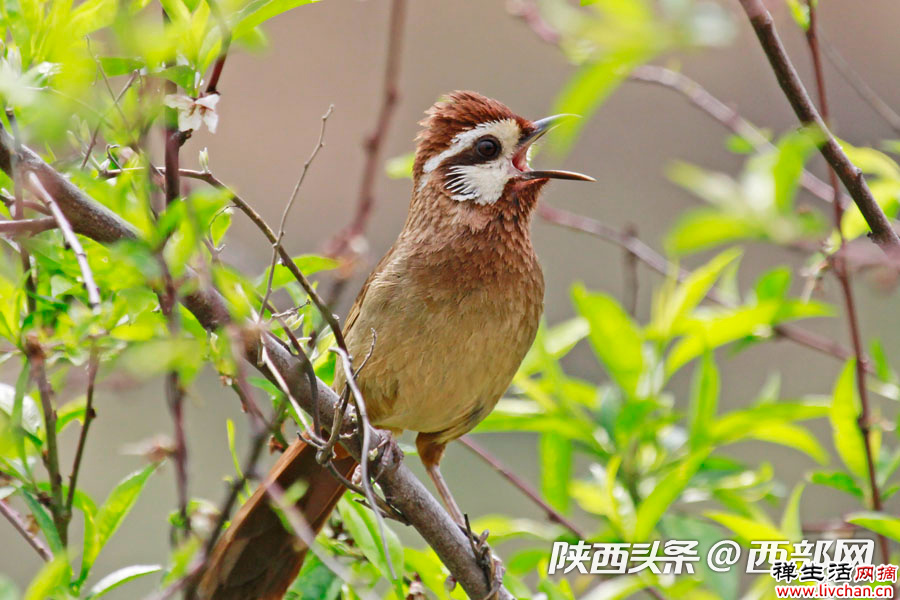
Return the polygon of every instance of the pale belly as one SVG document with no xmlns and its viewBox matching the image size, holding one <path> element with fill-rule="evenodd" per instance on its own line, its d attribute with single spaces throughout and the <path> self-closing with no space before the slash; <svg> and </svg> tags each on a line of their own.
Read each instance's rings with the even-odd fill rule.
<svg viewBox="0 0 900 600">
<path fill-rule="evenodd" d="M 390 287 L 370 291 L 357 319 L 347 337 L 352 354 L 360 361 L 371 347 L 373 328 L 377 335 L 372 355 L 358 379 L 371 421 L 377 427 L 432 433 L 442 432 L 441 442 L 455 439 L 470 430 L 488 414 L 505 391 L 534 338 L 540 316 L 543 291 L 540 278 L 499 295 L 496 288 L 476 290 L 456 297 L 441 297 L 432 290 L 425 294 L 404 293 L 390 294 Z"/>
</svg>

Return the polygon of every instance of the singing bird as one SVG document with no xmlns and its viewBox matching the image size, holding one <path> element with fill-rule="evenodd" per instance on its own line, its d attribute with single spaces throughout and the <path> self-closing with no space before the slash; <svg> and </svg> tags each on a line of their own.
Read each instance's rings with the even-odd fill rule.
<svg viewBox="0 0 900 600">
<path fill-rule="evenodd" d="M 544 280 L 530 240 L 530 221 L 541 190 L 550 178 L 594 181 L 586 175 L 565 171 L 530 169 L 529 156 L 532 145 L 564 116 L 560 115 L 530 122 L 501 103 L 473 92 L 457 91 L 428 109 L 417 139 L 412 195 L 406 222 L 398 238 L 365 282 L 345 322 L 344 334 L 350 353 L 359 359 L 371 353 L 357 380 L 372 424 L 398 434 L 404 430 L 415 431 L 418 454 L 455 522 L 463 523 L 463 517 L 437 467 L 448 443 L 471 430 L 488 415 L 507 388 L 535 337 L 542 311 Z M 281 598 L 300 568 L 308 547 L 287 530 L 272 507 L 266 491 L 274 481 L 284 490 L 299 480 L 306 482 L 306 492 L 296 505 L 313 531 L 318 532 L 344 492 L 342 485 L 315 460 L 316 448 L 299 439 L 286 450 L 258 490 L 242 508 L 216 546 L 198 587 L 199 598 L 221 600 L 272 600 Z M 335 460 L 337 469 L 349 477 L 356 465 L 351 458 Z M 333 387 L 340 394 L 346 383 L 339 368 Z"/>
</svg>

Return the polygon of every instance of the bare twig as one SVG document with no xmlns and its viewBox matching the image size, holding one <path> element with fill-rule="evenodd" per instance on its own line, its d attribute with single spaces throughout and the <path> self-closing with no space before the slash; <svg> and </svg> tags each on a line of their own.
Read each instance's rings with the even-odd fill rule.
<svg viewBox="0 0 900 600">
<path fill-rule="evenodd" d="M 272 285 L 276 263 L 279 255 L 278 251 L 284 237 L 287 218 L 309 169 L 319 152 L 325 145 L 324 140 L 327 122 L 334 109 L 333 103 L 321 117 L 321 124 L 319 136 L 315 147 L 306 161 L 296 182 L 291 195 L 283 211 L 276 240 L 272 242 L 273 248 L 266 289 L 263 297 L 262 306 L 266 305 L 272 290 Z M 259 311 L 261 319 L 263 311 Z"/>
<path fill-rule="evenodd" d="M 357 384 L 350 357 L 343 349 L 331 349 L 339 355 L 346 383 L 351 392 L 359 421 L 358 428 L 361 439 L 361 453 L 362 459 L 360 463 L 362 486 L 366 498 L 370 504 L 376 517 L 383 550 L 392 580 L 397 578 L 387 545 L 384 523 L 381 513 L 376 509 L 377 505 L 368 470 L 370 459 L 371 427 L 369 422 L 364 398 Z"/>
<path fill-rule="evenodd" d="M 629 314 L 634 317 L 637 311 L 638 291 L 639 281 L 637 267 L 637 259 L 634 254 L 626 250 L 624 253 L 624 259 L 623 270 L 624 274 L 623 297 L 623 305 Z M 635 225 L 630 224 L 625 227 L 624 233 L 632 238 L 637 237 L 637 229 Z"/>
<path fill-rule="evenodd" d="M 206 95 L 218 93 L 217 86 L 225 64 L 232 39 L 231 32 L 226 20 L 217 1 L 215 0 L 208 0 L 211 12 L 218 22 L 221 38 L 221 48 L 218 56 L 214 64 L 212 72 L 206 90 Z"/>
<path fill-rule="evenodd" d="M 543 219 L 548 222 L 592 235 L 620 246 L 655 271 L 663 275 L 675 274 L 680 282 L 690 274 L 686 270 L 679 268 L 639 239 L 599 221 L 545 204 L 539 204 L 537 214 Z M 781 324 L 774 327 L 774 332 L 782 337 L 821 353 L 835 357 L 841 360 L 846 360 L 854 355 L 851 350 L 834 341 L 793 325 Z M 730 305 L 714 288 L 706 295 L 710 300 L 723 305 Z M 866 359 L 863 364 L 868 373 L 874 372 Z"/>
<path fill-rule="evenodd" d="M 8 108 L 6 113 L 14 134 L 13 144 L 16 153 L 10 155 L 9 160 L 14 189 L 14 208 L 12 215 L 14 220 L 23 220 L 25 204 L 22 187 L 22 179 L 24 172 L 18 166 L 23 147 L 15 115 L 13 108 Z M 35 278 L 31 262 L 30 254 L 25 247 L 19 246 L 20 263 L 25 281 L 25 293 L 26 304 L 29 314 L 35 311 Z"/>
<path fill-rule="evenodd" d="M 327 245 L 326 254 L 339 257 L 347 252 L 356 237 L 364 235 L 371 213 L 374 202 L 374 186 L 380 163 L 380 154 L 399 96 L 398 82 L 403 43 L 403 33 L 406 8 L 406 0 L 392 0 L 387 43 L 387 57 L 383 83 L 382 99 L 374 131 L 364 141 L 365 161 L 355 215 L 348 226 L 334 237 Z"/>
<path fill-rule="evenodd" d="M 102 73 L 108 89 L 112 96 L 113 103 L 122 115 L 122 112 L 119 103 L 121 99 L 137 78 L 139 74 L 138 70 L 133 72 L 126 83 L 117 95 L 112 95 L 112 90 L 103 70 L 102 65 L 96 57 L 94 58 L 97 63 L 98 70 Z M 94 129 L 88 146 L 84 153 L 84 156 L 80 168 L 84 169 L 91 156 L 92 150 L 96 144 L 101 127 L 105 121 L 105 115 L 113 107 L 110 107 L 98 122 Z"/>
<path fill-rule="evenodd" d="M 871 508 L 876 511 L 882 510 L 881 496 L 877 480 L 877 472 L 873 454 L 869 403 L 866 383 L 865 358 L 863 354 L 862 342 L 850 276 L 843 251 L 846 242 L 842 229 L 843 206 L 838 197 L 834 200 L 834 223 L 838 233 L 840 246 L 838 251 L 832 258 L 833 271 L 839 283 L 845 303 L 845 309 L 855 361 L 856 380 L 861 409 L 857 421 L 864 443 L 871 498 Z M 806 36 L 812 59 L 821 115 L 826 123 L 829 119 L 829 111 L 825 81 L 817 33 L 817 9 L 815 1 L 807 0 L 809 16 L 809 25 L 806 31 Z M 890 558 L 890 549 L 887 537 L 879 533 L 878 537 L 884 563 L 888 563 Z M 838 190 L 836 171 L 829 166 L 829 176 L 833 189 Z"/>
<path fill-rule="evenodd" d="M 388 502 L 402 513 L 418 531 L 470 597 L 483 597 L 490 590 L 481 567 L 469 548 L 468 541 L 440 504 L 408 468 L 404 466 L 399 456 L 389 461 L 382 459 L 382 471 L 378 480 Z M 39 176 L 44 187 L 54 198 L 70 222 L 74 231 L 103 243 L 136 238 L 137 230 L 111 211 L 98 203 L 49 166 L 31 150 L 23 147 L 19 153 L 21 166 Z M 273 363 L 283 375 L 293 394 L 309 414 L 313 411 L 306 377 L 299 361 L 271 336 L 246 336 L 243 340 L 244 356 L 253 362 L 259 354 L 259 345 L 264 344 Z M 216 331 L 230 322 L 230 316 L 223 298 L 213 291 L 201 289 L 178 298 L 208 331 Z M 340 399 L 325 383 L 318 381 L 317 404 L 326 423 L 332 418 Z M 4 128 L 0 127 L 0 169 L 12 175 L 16 145 Z M 354 437 L 341 440 L 342 444 L 357 461 L 362 459 L 358 440 Z M 384 441 L 384 433 L 373 429 L 372 441 L 375 448 Z M 508 600 L 513 597 L 504 587 L 498 591 L 499 600 Z M 266 368 L 262 372 L 266 377 L 274 378 Z M 189 270 L 185 277 L 194 278 Z M 273 241 L 276 235 L 269 229 Z M 348 421 L 341 426 L 351 426 Z"/>
<path fill-rule="evenodd" d="M 817 35 L 820 48 L 824 51 L 826 57 L 851 87 L 896 133 L 900 134 L 900 115 L 891 108 L 878 94 L 853 68 L 844 58 L 838 50 L 820 31 Z"/>
<path fill-rule="evenodd" d="M 99 367 L 99 352 L 95 342 L 92 342 L 90 357 L 88 367 L 88 380 L 86 393 L 85 412 L 76 450 L 69 482 L 68 493 L 66 501 L 66 510 L 71 514 L 80 468 L 82 461 L 88 433 L 91 424 L 96 416 L 93 404 L 96 378 Z"/>
<path fill-rule="evenodd" d="M 35 173 L 29 173 L 28 178 L 29 187 L 49 208 L 57 225 L 61 231 L 65 240 L 75 255 L 82 275 L 83 283 L 87 293 L 89 303 L 95 314 L 99 313 L 101 299 L 94 277 L 82 245 L 72 229 L 66 217 L 51 195 L 46 190 Z"/>
<path fill-rule="evenodd" d="M 467 435 L 460 438 L 460 442 L 472 451 L 544 511 L 548 520 L 564 527 L 580 539 L 588 539 L 588 535 L 563 515 L 546 502 L 536 490 L 523 479 L 516 474 L 498 459 Z"/>
<path fill-rule="evenodd" d="M 663 86 L 681 94 L 696 107 L 720 123 L 733 133 L 747 141 L 758 151 L 770 150 L 775 147 L 760 130 L 744 118 L 732 107 L 718 99 L 697 82 L 681 73 L 656 65 L 642 65 L 633 70 L 629 76 L 629 80 Z M 832 187 L 805 169 L 801 176 L 801 185 L 811 193 L 823 201 L 832 202 L 835 193 Z"/>
<path fill-rule="evenodd" d="M 870 237 L 893 261 L 900 261 L 900 239 L 869 189 L 861 170 L 852 163 L 833 136 L 810 98 L 784 48 L 774 26 L 773 18 L 761 0 L 740 0 L 741 5 L 747 15 L 783 91 L 801 123 L 818 129 L 824 138 L 820 151 L 833 169 L 855 202 L 871 231 Z"/>
<path fill-rule="evenodd" d="M 53 559 L 53 554 L 43 541 L 36 535 L 31 532 L 24 518 L 16 510 L 11 507 L 5 499 L 0 499 L 0 513 L 11 523 L 14 528 L 38 554 L 43 560 L 48 562 Z"/>
<path fill-rule="evenodd" d="M 25 341 L 25 353 L 31 372 L 31 377 L 38 389 L 42 407 L 47 448 L 41 455 L 50 480 L 51 496 L 49 506 L 52 518 L 63 546 L 67 546 L 67 532 L 70 515 L 67 513 L 63 499 L 62 486 L 59 464 L 59 453 L 56 432 L 57 414 L 52 399 L 54 394 L 46 373 L 44 350 L 40 345 L 35 334 L 29 334 Z"/>
<path fill-rule="evenodd" d="M 0 235 L 10 235 L 15 236 L 24 234 L 33 235 L 57 227 L 56 221 L 51 217 L 42 217 L 44 218 L 13 220 L 11 221 L 0 221 Z"/>
</svg>

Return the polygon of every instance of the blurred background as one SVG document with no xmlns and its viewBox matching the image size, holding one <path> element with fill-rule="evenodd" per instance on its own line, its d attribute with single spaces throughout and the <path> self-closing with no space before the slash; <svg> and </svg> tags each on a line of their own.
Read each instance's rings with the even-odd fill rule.
<svg viewBox="0 0 900 600">
<path fill-rule="evenodd" d="M 318 135 L 321 115 L 334 103 L 323 149 L 312 166 L 288 221 L 286 246 L 293 255 L 317 251 L 350 220 L 357 201 L 364 159 L 363 140 L 373 130 L 381 95 L 389 8 L 387 0 L 327 0 L 283 14 L 268 25 L 269 47 L 260 53 L 232 52 L 220 83 L 219 128 L 213 136 L 203 129 L 181 151 L 185 161 L 195 164 L 198 151 L 208 147 L 211 171 L 232 186 L 271 223 L 276 223 Z M 534 164 L 578 170 L 598 178 L 594 186 L 552 181 L 542 201 L 621 227 L 633 224 L 641 238 L 656 248 L 677 214 L 700 201 L 668 181 L 664 169 L 676 159 L 736 174 L 744 159 L 725 150 L 725 130 L 670 90 L 627 81 L 601 106 L 564 162 L 541 153 Z M 560 51 L 540 38 L 500 0 L 416 0 L 408 5 L 399 80 L 400 98 L 384 144 L 383 159 L 410 152 L 422 112 L 446 91 L 469 88 L 500 100 L 522 115 L 535 119 L 549 114 L 557 92 L 575 71 Z M 722 2 L 734 14 L 735 34 L 729 45 L 666 55 L 659 62 L 677 67 L 758 125 L 781 133 L 797 124 L 736 2 Z M 137 386 L 123 379 L 106 379 L 99 389 L 96 420 L 85 460 L 105 468 L 85 470 L 82 485 L 101 499 L 121 477 L 144 463 L 127 449 L 158 434 L 172 435 L 161 380 Z M 868 83 L 891 105 L 900 107 L 900 39 L 896 34 L 900 10 L 897 1 L 836 2 L 820 1 L 820 28 Z M 575 280 L 622 298 L 623 251 L 599 240 L 536 221 L 532 236 L 547 279 L 546 318 L 552 323 L 573 315 L 568 291 Z M 191 494 L 219 503 L 225 492 L 223 477 L 234 472 L 226 443 L 225 417 L 236 421 L 240 449 L 247 431 L 235 397 L 210 373 L 195 384 L 187 411 Z M 738 369 L 720 355 L 724 409 L 748 403 L 771 372 L 784 372 L 783 396 L 830 392 L 841 363 L 786 342 L 747 349 Z M 169 545 L 165 516 L 175 505 L 174 474 L 168 464 L 157 475 L 97 563 L 100 573 L 124 564 L 159 562 Z M 463 509 L 473 515 L 502 512 L 508 515 L 540 516 L 531 504 L 468 451 L 454 443 L 441 467 Z M 367 273 L 402 228 L 411 188 L 409 179 L 390 179 L 379 170 L 364 265 L 351 280 L 337 312 L 343 316 Z M 891 133 L 826 62 L 832 117 L 838 135 L 854 143 L 876 145 Z M 270 248 L 255 228 L 237 215 L 224 258 L 248 273 L 261 273 L 270 260 Z M 859 315 L 865 335 L 899 330 L 900 312 L 871 282 L 858 277 Z M 482 435 L 478 440 L 525 478 L 534 481 L 537 473 L 535 438 L 527 435 Z M 0 568 L 24 588 L 40 562 L 5 522 L 0 522 Z M 728 451 L 781 464 L 780 476 L 790 485 L 811 465 L 809 458 L 777 446 L 744 444 Z M 806 43 L 781 0 L 769 3 L 787 47 L 806 82 L 811 82 Z M 794 260 L 776 248 L 752 244 L 741 269 L 741 282 L 751 281 L 765 265 Z M 802 514 L 812 520 L 838 515 L 845 499 L 820 490 L 804 499 Z M 570 371 L 595 382 L 605 377 L 585 348 L 567 358 Z M 848 338 L 843 319 L 807 322 L 809 327 L 842 342 Z M 640 268 L 638 317 L 648 314 L 650 284 L 659 276 Z M 151 585 L 149 581 L 126 586 L 115 598 L 133 597 Z M 900 335 L 884 336 L 888 357 L 900 353 Z M 830 278 L 821 292 L 824 299 L 835 301 L 837 289 Z M 679 374 L 671 389 L 684 392 L 690 371 Z M 71 452 L 78 428 L 68 429 L 63 452 Z M 814 157 L 810 168 L 822 175 L 821 159 Z M 688 266 L 704 261 L 702 254 L 687 261 Z M 813 430 L 823 434 L 828 423 L 819 423 Z M 418 460 L 407 461 L 421 474 Z M 72 381 L 73 395 L 82 388 Z"/>
</svg>

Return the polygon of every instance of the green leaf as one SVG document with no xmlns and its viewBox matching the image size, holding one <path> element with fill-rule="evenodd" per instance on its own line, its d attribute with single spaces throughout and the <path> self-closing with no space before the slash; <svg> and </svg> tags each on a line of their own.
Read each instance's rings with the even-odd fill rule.
<svg viewBox="0 0 900 600">
<path fill-rule="evenodd" d="M 365 556 L 380 572 L 385 579 L 391 580 L 391 573 L 384 553 L 377 522 L 372 511 L 355 501 L 345 496 L 338 504 L 338 509 L 344 524 Z M 385 539 L 391 562 L 396 573 L 404 563 L 403 556 L 403 548 L 396 534 L 386 524 L 384 529 Z M 393 582 L 402 598 L 402 591 L 399 580 Z"/>
<path fill-rule="evenodd" d="M 132 580 L 154 573 L 161 571 L 162 567 L 158 565 L 134 565 L 118 569 L 104 577 L 92 587 L 88 598 L 93 599 L 104 595 L 110 591 Z"/>
<path fill-rule="evenodd" d="M 638 384 L 643 368 L 642 339 L 638 328 L 630 317 L 612 297 L 605 294 L 588 292 L 582 285 L 575 285 L 572 291 L 573 301 L 577 310 L 587 321 L 590 327 L 589 341 L 596 355 L 606 368 L 609 374 L 629 395 L 634 396 L 638 394 Z"/>
<path fill-rule="evenodd" d="M 51 561 L 44 564 L 36 576 L 32 581 L 25 593 L 23 600 L 46 600 L 52 598 L 57 598 L 60 590 L 67 587 L 70 570 L 67 558 L 64 554 L 59 554 Z"/>
<path fill-rule="evenodd" d="M 608 53 L 599 60 L 584 65 L 566 84 L 556 99 L 553 112 L 578 115 L 585 119 L 570 119 L 562 123 L 550 133 L 551 145 L 556 154 L 564 154 L 569 150 L 576 140 L 585 121 L 590 118 L 600 105 L 634 68 L 651 57 L 653 52 L 641 43 L 636 45 L 618 48 Z"/>
<path fill-rule="evenodd" d="M 811 128 L 797 130 L 784 136 L 777 144 L 776 160 L 772 170 L 774 180 L 776 209 L 783 214 L 793 210 L 793 202 L 800 179 L 808 159 L 817 146 L 816 140 L 822 137 L 818 131 Z"/>
<path fill-rule="evenodd" d="M 137 500 L 151 474 L 155 471 L 159 464 L 151 464 L 127 476 L 114 488 L 106 500 L 100 507 L 97 512 L 95 521 L 97 529 L 97 545 L 91 548 L 91 556 L 85 555 L 83 559 L 84 564 L 89 569 L 96 557 L 120 525 Z M 83 566 L 82 574 L 86 573 Z"/>
<path fill-rule="evenodd" d="M 712 352 L 707 352 L 698 366 L 695 370 L 691 389 L 690 420 L 690 440 L 691 448 L 695 450 L 705 444 L 710 432 L 710 426 L 716 414 L 720 390 L 720 381 L 719 374 Z"/>
<path fill-rule="evenodd" d="M 860 512 L 852 513 L 845 518 L 847 522 L 858 525 L 890 539 L 896 542 L 900 542 L 900 518 L 882 513 L 871 511 Z"/>
<path fill-rule="evenodd" d="M 13 581 L 3 574 L 0 574 L 0 600 L 19 600 L 19 592 L 17 587 Z"/>
<path fill-rule="evenodd" d="M 752 541 L 759 540 L 770 540 L 774 541 L 787 540 L 787 536 L 772 524 L 734 514 L 718 512 L 708 512 L 704 515 L 719 523 L 734 532 L 742 544 L 747 545 Z"/>
<path fill-rule="evenodd" d="M 50 549 L 55 556 L 62 553 L 64 549 L 55 525 L 47 510 L 34 498 L 30 492 L 22 490 L 21 494 L 33 517 L 44 535 Z"/>
<path fill-rule="evenodd" d="M 314 555 L 308 555 L 298 576 L 287 592 L 284 600 L 339 600 L 343 581 Z"/>
<path fill-rule="evenodd" d="M 119 3 L 115 0 L 86 0 L 72 11 L 69 26 L 72 35 L 79 38 L 111 24 L 115 19 Z"/>
<path fill-rule="evenodd" d="M 737 241 L 761 239 L 765 236 L 757 227 L 742 216 L 724 212 L 717 208 L 703 207 L 689 210 L 678 217 L 675 223 L 669 230 L 664 239 L 664 245 L 667 252 L 674 255 L 686 255 Z"/>
<path fill-rule="evenodd" d="M 787 501 L 781 523 L 781 529 L 790 540 L 795 541 L 801 541 L 803 534 L 800 507 L 802 494 L 805 488 L 805 484 L 801 482 L 796 485 Z"/>
<path fill-rule="evenodd" d="M 252 0 L 237 14 L 234 20 L 235 24 L 232 33 L 233 39 L 238 40 L 250 34 L 254 28 L 268 20 L 284 12 L 303 5 L 309 4 L 316 0 Z"/>
<path fill-rule="evenodd" d="M 633 539 L 637 542 L 642 542 L 649 539 L 661 517 L 666 513 L 670 506 L 678 497 L 698 470 L 709 453 L 710 449 L 706 448 L 695 451 L 683 460 L 656 484 L 653 490 L 640 504 L 637 510 L 637 516 Z"/>
<path fill-rule="evenodd" d="M 843 472 L 831 472 L 817 471 L 810 474 L 810 481 L 816 484 L 828 486 L 847 493 L 859 499 L 863 499 L 863 491 L 851 476 Z"/>
<path fill-rule="evenodd" d="M 669 282 L 668 288 L 663 288 L 654 300 L 653 315 L 646 334 L 662 340 L 668 340 L 674 331 L 681 327 L 681 323 L 705 298 L 725 269 L 739 258 L 742 252 L 737 248 L 733 248 L 719 254 L 702 267 L 696 269 L 680 283 Z"/>
<path fill-rule="evenodd" d="M 865 442 L 858 425 L 859 409 L 859 401 L 856 386 L 855 362 L 852 358 L 846 364 L 838 378 L 834 389 L 831 409 L 829 415 L 832 426 L 834 445 L 846 467 L 861 481 L 866 481 L 868 476 Z"/>
<path fill-rule="evenodd" d="M 385 171 L 388 177 L 392 179 L 407 179 L 412 178 L 415 155 L 414 151 L 393 157 L 387 160 L 385 166 Z"/>
<path fill-rule="evenodd" d="M 568 511 L 570 499 L 568 485 L 572 470 L 573 450 L 572 439 L 555 433 L 545 433 L 540 436 L 541 480 L 541 490 L 546 500 L 553 506 L 564 513 Z"/>
</svg>

